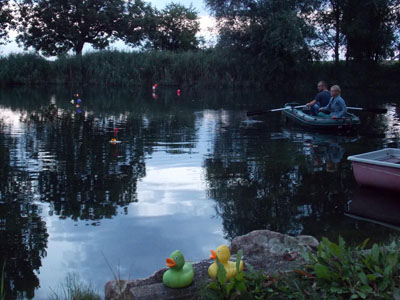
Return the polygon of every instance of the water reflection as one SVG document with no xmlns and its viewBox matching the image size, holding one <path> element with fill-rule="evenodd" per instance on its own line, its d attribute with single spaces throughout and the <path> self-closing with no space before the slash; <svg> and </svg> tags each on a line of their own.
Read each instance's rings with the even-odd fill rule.
<svg viewBox="0 0 400 300">
<path fill-rule="evenodd" d="M 39 280 L 34 271 L 39 269 L 42 264 L 41 260 L 46 254 L 47 239 L 48 237 L 46 225 L 42 220 L 40 214 L 40 210 L 34 202 L 32 197 L 25 197 L 34 188 L 29 179 L 29 172 L 20 168 L 12 159 L 13 148 L 16 143 L 13 137 L 1 136 L 0 147 L 0 259 L 1 267 L 5 263 L 4 283 L 5 281 L 4 291 L 8 298 L 6 299 L 15 299 L 21 296 L 23 290 L 28 298 L 33 298 L 35 289 L 39 286 Z M 3 130 L 8 126 L 1 122 L 0 125 Z"/>
<path fill-rule="evenodd" d="M 157 89 L 158 100 L 152 99 L 152 90 L 103 90 L 78 88 L 43 91 L 22 90 L 4 91 L 0 96 L 0 237 L 4 242 L 0 247 L 0 259 L 7 261 L 6 270 L 7 292 L 14 298 L 46 299 L 50 289 L 70 271 L 77 271 L 85 278 L 91 278 L 99 290 L 113 276 L 104 260 L 105 256 L 113 267 L 121 265 L 121 278 L 134 278 L 147 276 L 164 266 L 164 257 L 179 247 L 191 261 L 206 258 L 210 249 L 238 235 L 265 228 L 291 234 L 309 234 L 337 238 L 338 233 L 356 240 L 379 231 L 384 238 L 387 232 L 343 216 L 346 203 L 351 199 L 355 183 L 347 156 L 399 142 L 394 128 L 398 118 L 397 112 L 383 116 L 364 116 L 365 124 L 373 127 L 373 135 L 342 136 L 326 135 L 283 126 L 279 113 L 249 123 L 245 118 L 245 110 L 250 110 L 261 97 L 241 91 L 208 91 L 204 94 L 195 90 L 187 90 L 178 97 L 175 90 Z M 81 96 L 80 111 L 69 100 L 76 91 Z M 276 97 L 271 97 L 270 107 L 278 107 L 282 104 L 272 102 Z M 112 137 L 118 138 L 119 144 L 109 143 Z"/>
<path fill-rule="evenodd" d="M 302 130 L 294 128 L 284 129 L 280 134 L 272 134 L 272 138 L 287 138 L 295 143 L 299 143 L 303 146 L 302 151 L 312 165 L 312 169 L 316 172 L 320 171 L 335 172 L 343 158 L 345 152 L 344 145 L 350 143 L 356 142 L 360 137 L 356 134 L 352 134 L 350 135 L 346 134 L 324 133 Z"/>
<path fill-rule="evenodd" d="M 350 166 L 344 158 L 348 156 L 345 149 L 360 142 L 360 136 L 338 136 L 304 131 L 297 128 L 284 129 L 270 132 L 265 128 L 271 124 L 262 125 L 253 122 L 253 129 L 242 126 L 240 134 L 234 130 L 222 133 L 216 136 L 213 152 L 205 161 L 206 174 L 209 196 L 217 201 L 217 213 L 223 221 L 225 237 L 229 239 L 253 230 L 264 228 L 290 234 L 310 234 L 317 237 L 333 235 L 334 230 L 340 226 L 338 220 L 342 218 L 343 211 L 354 183 Z M 258 138 L 253 138 L 254 134 L 258 134 Z M 350 235 L 352 229 L 347 229 Z M 231 153 L 228 149 L 235 149 Z"/>
<path fill-rule="evenodd" d="M 400 202 L 397 194 L 390 191 L 381 190 L 370 188 L 356 188 L 352 198 L 348 203 L 346 209 L 346 215 L 350 217 L 370 222 L 379 224 L 400 230 Z"/>
</svg>

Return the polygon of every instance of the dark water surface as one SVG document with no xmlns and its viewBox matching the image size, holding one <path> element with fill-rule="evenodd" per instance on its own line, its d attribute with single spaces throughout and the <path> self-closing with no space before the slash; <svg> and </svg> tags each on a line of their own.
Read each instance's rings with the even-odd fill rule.
<svg viewBox="0 0 400 300">
<path fill-rule="evenodd" d="M 367 193 L 357 188 L 347 156 L 388 147 L 400 147 L 400 100 L 397 92 L 344 91 L 343 96 L 350 106 L 379 106 L 388 108 L 388 114 L 358 113 L 362 120 L 361 129 L 349 135 L 340 135 L 312 132 L 287 124 L 279 112 L 247 120 L 246 110 L 281 107 L 283 103 L 299 99 L 303 103 L 314 95 L 314 90 L 286 95 L 272 95 L 259 92 L 186 90 L 178 97 L 175 90 L 158 88 L 156 100 L 149 91 L 85 89 L 26 89 L 0 90 L 0 263 L 6 262 L 5 278 L 7 295 L 11 299 L 24 298 L 45 299 L 63 282 L 66 275 L 75 273 L 102 293 L 105 282 L 113 279 L 113 272 L 124 280 L 148 276 L 165 265 L 165 259 L 174 249 L 181 249 L 187 260 L 196 261 L 209 257 L 209 251 L 239 235 L 258 229 L 268 229 L 293 235 L 306 234 L 334 239 L 340 234 L 350 243 L 359 243 L 369 236 L 374 241 L 385 241 L 398 232 L 395 227 L 384 226 L 385 222 L 371 223 L 367 215 L 358 218 L 364 200 L 372 208 L 379 199 L 379 194 Z M 399 219 L 392 213 L 400 210 L 395 200 L 386 205 L 392 223 Z M 69 102 L 76 91 L 81 94 L 82 103 L 79 109 Z M 115 145 L 108 142 L 114 137 L 121 143 Z"/>
</svg>

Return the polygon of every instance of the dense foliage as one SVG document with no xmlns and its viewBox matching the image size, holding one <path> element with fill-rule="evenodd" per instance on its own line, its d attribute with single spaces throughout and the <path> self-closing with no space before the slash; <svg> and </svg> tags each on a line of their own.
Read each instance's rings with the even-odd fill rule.
<svg viewBox="0 0 400 300">
<path fill-rule="evenodd" d="M 349 61 L 378 61 L 399 56 L 400 14 L 400 0 L 245 0 L 204 0 L 205 4 L 217 20 L 219 37 L 217 45 L 237 54 L 246 55 L 249 62 L 262 68 L 269 78 L 280 74 L 303 70 L 296 68 L 307 61 L 314 61 L 324 57 L 333 57 L 336 62 L 343 56 Z M 0 38 L 6 36 L 12 21 L 9 3 L 15 3 L 13 15 L 19 16 L 18 23 L 19 34 L 17 40 L 27 48 L 31 47 L 45 55 L 55 55 L 64 54 L 71 50 L 80 55 L 86 42 L 96 49 L 105 49 L 113 40 L 120 39 L 132 46 L 144 46 L 148 49 L 182 51 L 198 49 L 201 40 L 198 36 L 200 30 L 198 12 L 191 6 L 187 7 L 172 2 L 160 11 L 143 0 L 110 0 L 104 1 L 86 0 L 82 1 L 38 0 L 0 1 Z"/>
<path fill-rule="evenodd" d="M 114 31 L 120 26 L 123 19 L 124 5 L 124 1 L 120 0 L 95 1 L 87 0 L 82 1 L 68 0 L 58 0 L 44 1 L 39 0 L 35 1 L 26 1 L 20 7 L 21 19 L 18 40 L 24 44 L 26 48 L 32 47 L 46 55 L 57 55 L 73 49 L 76 54 L 81 55 L 84 43 L 90 43 L 96 48 L 103 49 L 108 45 Z"/>
<path fill-rule="evenodd" d="M 331 83 L 335 82 L 340 83 L 342 87 L 351 86 L 384 88 L 397 86 L 400 69 L 400 63 L 372 65 L 362 65 L 342 62 L 338 64 L 331 62 L 311 62 L 302 66 L 307 71 L 287 74 L 283 82 L 271 81 L 264 77 L 260 67 L 249 64 L 246 56 L 223 49 L 218 48 L 205 51 L 186 51 L 182 52 L 164 51 L 133 52 L 103 51 L 88 53 L 81 56 L 61 56 L 54 61 L 50 61 L 36 54 L 13 54 L 6 57 L 0 57 L 0 86 L 22 84 L 34 85 L 41 84 L 92 84 L 108 86 L 120 86 L 151 85 L 155 83 L 162 85 L 223 87 L 227 88 L 244 87 L 275 89 L 282 85 L 294 87 L 301 85 L 310 86 L 322 78 L 327 78 Z"/>
<path fill-rule="evenodd" d="M 188 8 L 180 4 L 172 3 L 167 5 L 164 9 L 155 13 L 155 19 L 154 30 L 149 31 L 148 38 L 147 48 L 159 50 L 183 51 L 194 50 L 199 47 L 199 40 L 196 36 L 200 29 L 200 25 L 196 10 L 191 6 Z"/>
<path fill-rule="evenodd" d="M 365 249 L 368 240 L 355 248 L 347 246 L 343 239 L 339 236 L 339 242 L 335 243 L 324 237 L 318 248 L 318 252 L 305 254 L 308 264 L 302 269 L 295 270 L 290 273 L 268 276 L 260 272 L 256 272 L 250 265 L 247 272 L 239 272 L 235 279 L 228 283 L 226 281 L 223 266 L 219 266 L 222 271 L 218 270 L 217 280 L 208 285 L 203 294 L 205 299 L 328 299 L 397 299 L 400 295 L 400 277 L 399 244 L 395 241 L 388 245 L 382 245 L 374 244 L 371 249 Z"/>
<path fill-rule="evenodd" d="M 388 59 L 395 60 L 400 54 L 400 0 L 245 0 L 205 0 L 206 5 L 217 20 L 218 39 L 214 47 L 202 49 L 202 38 L 198 36 L 200 29 L 198 13 L 192 6 L 187 7 L 174 3 L 168 4 L 160 11 L 143 0 L 109 0 L 105 1 L 89 0 L 80 1 L 42 0 L 15 0 L 13 6 L 6 4 L 12 0 L 0 2 L 0 38 L 6 36 L 10 27 L 17 26 L 19 34 L 16 39 L 27 48 L 47 56 L 59 56 L 55 62 L 48 62 L 33 54 L 15 55 L 1 59 L 4 64 L 0 72 L 1 84 L 28 83 L 66 83 L 70 82 L 115 85 L 148 84 L 153 81 L 176 85 L 251 86 L 271 88 L 304 80 L 318 80 L 322 78 L 339 83 L 355 81 L 368 86 L 375 75 L 390 71 L 381 78 L 386 82 L 377 82 L 376 77 L 373 84 L 383 86 L 398 75 L 398 65 L 384 66 L 382 62 Z M 112 51 L 93 53 L 82 56 L 83 47 L 88 44 L 97 49 L 107 49 L 114 40 L 121 40 L 131 47 L 136 47 L 132 53 Z M 319 63 L 323 58 L 334 58 L 334 63 Z M 17 22 L 13 24 L 10 11 L 12 6 Z M 72 50 L 78 57 L 69 56 Z M 341 63 L 341 58 L 345 58 L 346 64 Z"/>
<path fill-rule="evenodd" d="M 147 38 L 152 44 L 154 49 L 183 50 L 197 48 L 198 42 L 195 36 L 199 30 L 199 26 L 196 13 L 191 7 L 187 8 L 181 5 L 173 4 L 168 5 L 163 11 L 159 12 L 141 0 L 109 0 L 105 1 L 87 0 L 82 1 L 68 0 L 23 0 L 17 9 L 20 16 L 18 29 L 19 33 L 17 39 L 27 49 L 32 48 L 47 56 L 52 56 L 66 53 L 72 49 L 77 55 L 81 55 L 85 43 L 90 44 L 96 49 L 103 49 L 116 39 L 121 39 L 133 46 L 139 45 Z"/>
<path fill-rule="evenodd" d="M 0 1 L 0 44 L 2 44 L 2 39 L 6 39 L 8 35 L 8 31 L 13 22 L 12 21 L 11 9 L 10 9 L 8 0 L 4 1 Z"/>
<path fill-rule="evenodd" d="M 301 71 L 301 65 L 308 61 L 312 61 L 315 57 L 312 48 L 308 46 L 309 42 L 314 36 L 313 27 L 308 24 L 305 16 L 315 9 L 316 1 L 279 0 L 249 1 L 223 1 L 207 0 L 206 2 L 217 18 L 220 36 L 219 46 L 229 48 L 233 51 L 237 51 L 246 56 L 255 65 L 261 65 L 264 69 L 265 76 L 269 79 L 280 79 L 289 73 Z"/>
<path fill-rule="evenodd" d="M 343 2 L 342 6 L 343 14 L 343 19 L 342 32 L 346 38 L 347 49 L 346 54 L 347 59 L 358 61 L 376 61 L 394 56 L 394 50 L 400 46 L 396 40 L 395 35 L 399 33 L 399 16 L 400 2 L 397 0 L 348 0 Z"/>
</svg>

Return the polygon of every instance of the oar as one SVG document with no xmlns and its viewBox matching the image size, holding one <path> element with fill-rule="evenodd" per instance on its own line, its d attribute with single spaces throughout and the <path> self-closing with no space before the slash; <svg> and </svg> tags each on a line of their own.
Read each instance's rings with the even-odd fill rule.
<svg viewBox="0 0 400 300">
<path fill-rule="evenodd" d="M 271 110 L 257 111 L 251 111 L 247 112 L 247 116 L 249 117 L 250 116 L 260 115 L 272 112 L 281 111 L 286 109 L 297 108 L 302 108 L 307 106 L 305 105 L 300 105 L 298 106 L 290 106 L 282 108 L 270 109 Z"/>
<path fill-rule="evenodd" d="M 381 114 L 383 114 L 387 113 L 387 109 L 377 108 L 367 108 L 351 107 L 347 107 L 347 109 L 352 110 L 357 110 L 369 112 Z"/>
</svg>

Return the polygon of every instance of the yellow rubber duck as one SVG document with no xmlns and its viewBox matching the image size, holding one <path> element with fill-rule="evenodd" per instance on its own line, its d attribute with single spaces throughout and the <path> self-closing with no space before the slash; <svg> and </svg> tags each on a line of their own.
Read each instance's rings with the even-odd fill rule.
<svg viewBox="0 0 400 300">
<path fill-rule="evenodd" d="M 219 262 L 223 265 L 225 269 L 227 274 L 226 275 L 227 281 L 231 278 L 236 276 L 236 262 L 229 261 L 230 257 L 230 252 L 229 248 L 225 245 L 221 245 L 215 250 L 217 251 L 211 250 L 211 253 L 210 258 L 214 260 L 218 257 Z M 215 279 L 217 275 L 218 266 L 216 262 L 213 262 L 208 269 L 208 273 L 211 278 Z M 243 271 L 243 262 L 241 259 L 239 267 L 239 271 Z"/>
</svg>

